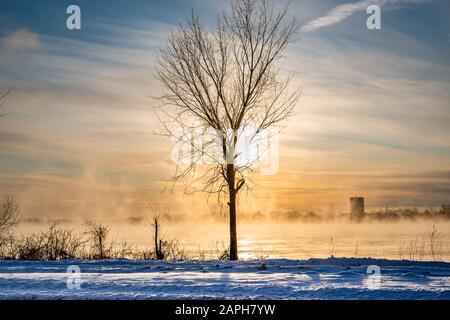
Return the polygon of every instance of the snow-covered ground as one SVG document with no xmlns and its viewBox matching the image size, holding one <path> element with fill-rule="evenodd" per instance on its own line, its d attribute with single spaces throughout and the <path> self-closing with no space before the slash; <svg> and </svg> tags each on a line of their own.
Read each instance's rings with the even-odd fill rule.
<svg viewBox="0 0 450 320">
<path fill-rule="evenodd" d="M 450 299 L 450 263 L 440 262 L 429 262 L 401 261 L 359 258 L 330 258 L 326 259 L 247 261 L 186 261 L 182 262 L 114 260 L 110 261 L 64 261 L 42 262 L 20 261 L 0 261 L 0 299 L 247 299 Z M 82 274 L 67 273 L 69 265 L 75 272 L 78 267 Z M 380 277 L 376 277 L 379 266 Z"/>
</svg>

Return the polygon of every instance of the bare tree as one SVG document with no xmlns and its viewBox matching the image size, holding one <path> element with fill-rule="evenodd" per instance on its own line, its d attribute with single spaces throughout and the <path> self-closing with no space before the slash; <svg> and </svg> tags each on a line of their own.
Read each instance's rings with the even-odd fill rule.
<svg viewBox="0 0 450 320">
<path fill-rule="evenodd" d="M 110 230 L 109 226 L 98 223 L 93 222 L 89 221 L 85 224 L 88 230 L 84 233 L 90 237 L 91 243 L 91 258 L 95 259 L 100 260 L 110 259 L 112 256 L 114 243 L 108 241 L 108 238 Z"/>
<path fill-rule="evenodd" d="M 160 213 L 157 208 L 156 208 L 152 205 L 150 205 L 151 217 L 151 225 L 153 229 L 154 249 L 155 254 L 155 258 L 158 260 L 162 260 L 166 257 L 165 256 L 163 248 L 163 240 L 162 240 L 160 235 L 161 227 L 160 219 L 161 217 Z"/>
<path fill-rule="evenodd" d="M 166 47 L 161 49 L 158 60 L 159 64 L 157 75 L 165 90 L 164 94 L 159 98 L 162 103 L 158 116 L 166 133 L 183 143 L 188 143 L 191 152 L 187 154 L 188 162 L 178 166 L 174 180 L 184 178 L 188 181 L 186 191 L 203 191 L 216 195 L 221 208 L 228 203 L 230 224 L 230 260 L 238 260 L 236 220 L 236 203 L 238 194 L 244 187 L 248 190 L 257 159 L 245 160 L 238 148 L 241 142 L 250 143 L 256 140 L 263 131 L 270 128 L 280 128 L 281 123 L 291 115 L 300 95 L 300 88 L 289 92 L 288 87 L 291 77 L 280 80 L 280 67 L 276 65 L 300 28 L 296 19 L 287 20 L 287 7 L 278 12 L 264 0 L 237 0 L 232 4 L 231 11 L 218 15 L 216 29 L 208 30 L 193 12 L 188 21 L 169 36 Z M 206 156 L 210 165 L 201 169 L 199 165 Z M 202 137 L 199 143 L 198 135 Z M 180 157 L 180 162 L 186 158 Z M 214 135 L 207 135 L 212 131 Z"/>
<path fill-rule="evenodd" d="M 8 231 L 19 222 L 19 207 L 14 197 L 10 196 L 5 196 L 3 200 L 0 204 L 0 235 L 1 235 Z"/>
</svg>

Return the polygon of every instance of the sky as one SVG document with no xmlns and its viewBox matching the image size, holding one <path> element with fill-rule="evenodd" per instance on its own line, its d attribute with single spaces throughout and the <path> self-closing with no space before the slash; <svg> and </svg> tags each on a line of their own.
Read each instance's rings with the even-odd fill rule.
<svg viewBox="0 0 450 320">
<path fill-rule="evenodd" d="M 5 103 L 4 117 L 0 117 L 0 195 L 14 195 L 20 203 L 23 215 L 30 217 L 48 216 L 63 219 L 94 217 L 120 218 L 140 214 L 152 202 L 168 210 L 182 214 L 217 213 L 217 204 L 203 194 L 184 195 L 181 184 L 171 190 L 170 178 L 176 169 L 170 158 L 173 142 L 157 134 L 159 128 L 154 114 L 155 96 L 161 95 L 161 86 L 155 78 L 156 54 L 170 32 L 194 10 L 209 27 L 214 27 L 216 13 L 231 6 L 229 1 L 186 0 L 162 1 L 16 1 L 2 0 L 0 4 L 0 93 L 12 90 Z M 243 211 L 312 210 L 330 212 L 348 211 L 348 197 L 356 195 L 365 196 L 367 207 L 430 207 L 450 202 L 450 36 L 450 2 L 443 0 L 327 0 L 323 1 L 301 0 L 290 2 L 289 16 L 297 16 L 303 25 L 298 40 L 290 46 L 282 63 L 282 72 L 294 74 L 293 84 L 303 89 L 294 117 L 286 123 L 280 137 L 279 169 L 277 174 L 257 177 L 253 191 L 240 195 L 239 206 Z M 371 3 L 381 7 L 381 30 L 368 30 L 366 9 Z M 81 30 L 68 30 L 66 8 L 73 3 L 81 8 Z M 282 7 L 286 2 L 274 1 L 274 7 Z"/>
</svg>

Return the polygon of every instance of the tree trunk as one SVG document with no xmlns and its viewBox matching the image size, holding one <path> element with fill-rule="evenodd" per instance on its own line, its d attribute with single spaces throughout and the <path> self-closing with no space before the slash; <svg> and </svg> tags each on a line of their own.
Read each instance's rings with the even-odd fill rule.
<svg viewBox="0 0 450 320">
<path fill-rule="evenodd" d="M 227 175 L 229 191 L 229 200 L 230 224 L 230 260 L 238 260 L 237 240 L 236 213 L 236 201 L 235 178 L 235 171 L 234 164 L 227 164 Z"/>
</svg>

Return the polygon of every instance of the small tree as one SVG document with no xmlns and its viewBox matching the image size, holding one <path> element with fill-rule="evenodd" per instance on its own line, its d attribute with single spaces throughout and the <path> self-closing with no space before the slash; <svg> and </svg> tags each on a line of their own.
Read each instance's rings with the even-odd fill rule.
<svg viewBox="0 0 450 320">
<path fill-rule="evenodd" d="M 166 92 L 159 98 L 165 108 L 157 114 L 166 132 L 177 140 L 189 143 L 192 152 L 188 154 L 189 162 L 186 166 L 176 168 L 175 180 L 187 177 L 194 189 L 217 195 L 219 205 L 228 204 L 230 224 L 230 260 L 238 260 L 236 223 L 237 224 L 236 208 L 238 192 L 249 187 L 249 178 L 258 159 L 245 160 L 237 149 L 241 143 L 254 141 L 264 130 L 279 125 L 291 115 L 300 95 L 300 89 L 288 92 L 288 87 L 291 77 L 280 80 L 280 68 L 275 66 L 300 27 L 295 19 L 286 22 L 287 7 L 277 13 L 265 0 L 237 0 L 232 5 L 231 12 L 223 12 L 218 16 L 216 30 L 210 31 L 201 23 L 196 15 L 192 14 L 188 21 L 169 36 L 167 46 L 160 51 L 157 75 Z M 212 165 L 203 170 L 195 170 L 206 155 Z M 185 136 L 193 132 L 204 137 L 201 143 Z M 215 136 L 206 139 L 207 131 L 213 131 Z"/>
<path fill-rule="evenodd" d="M 160 233 L 161 225 L 160 220 L 161 216 L 160 213 L 157 208 L 155 208 L 152 204 L 150 207 L 151 215 L 150 220 L 151 218 L 151 225 L 153 229 L 154 249 L 155 254 L 155 258 L 158 260 L 162 260 L 165 258 L 165 254 L 163 248 L 163 241 L 161 238 Z"/>
<path fill-rule="evenodd" d="M 10 196 L 5 196 L 3 200 L 0 204 L 0 236 L 9 231 L 13 227 L 18 224 L 19 220 L 19 206 L 16 201 L 14 197 Z"/>
<path fill-rule="evenodd" d="M 90 221 L 86 223 L 87 230 L 85 233 L 90 237 L 91 243 L 91 258 L 100 260 L 109 259 L 112 257 L 113 243 L 109 242 L 108 238 L 110 230 L 110 227 L 106 225 L 100 224 Z"/>
</svg>

